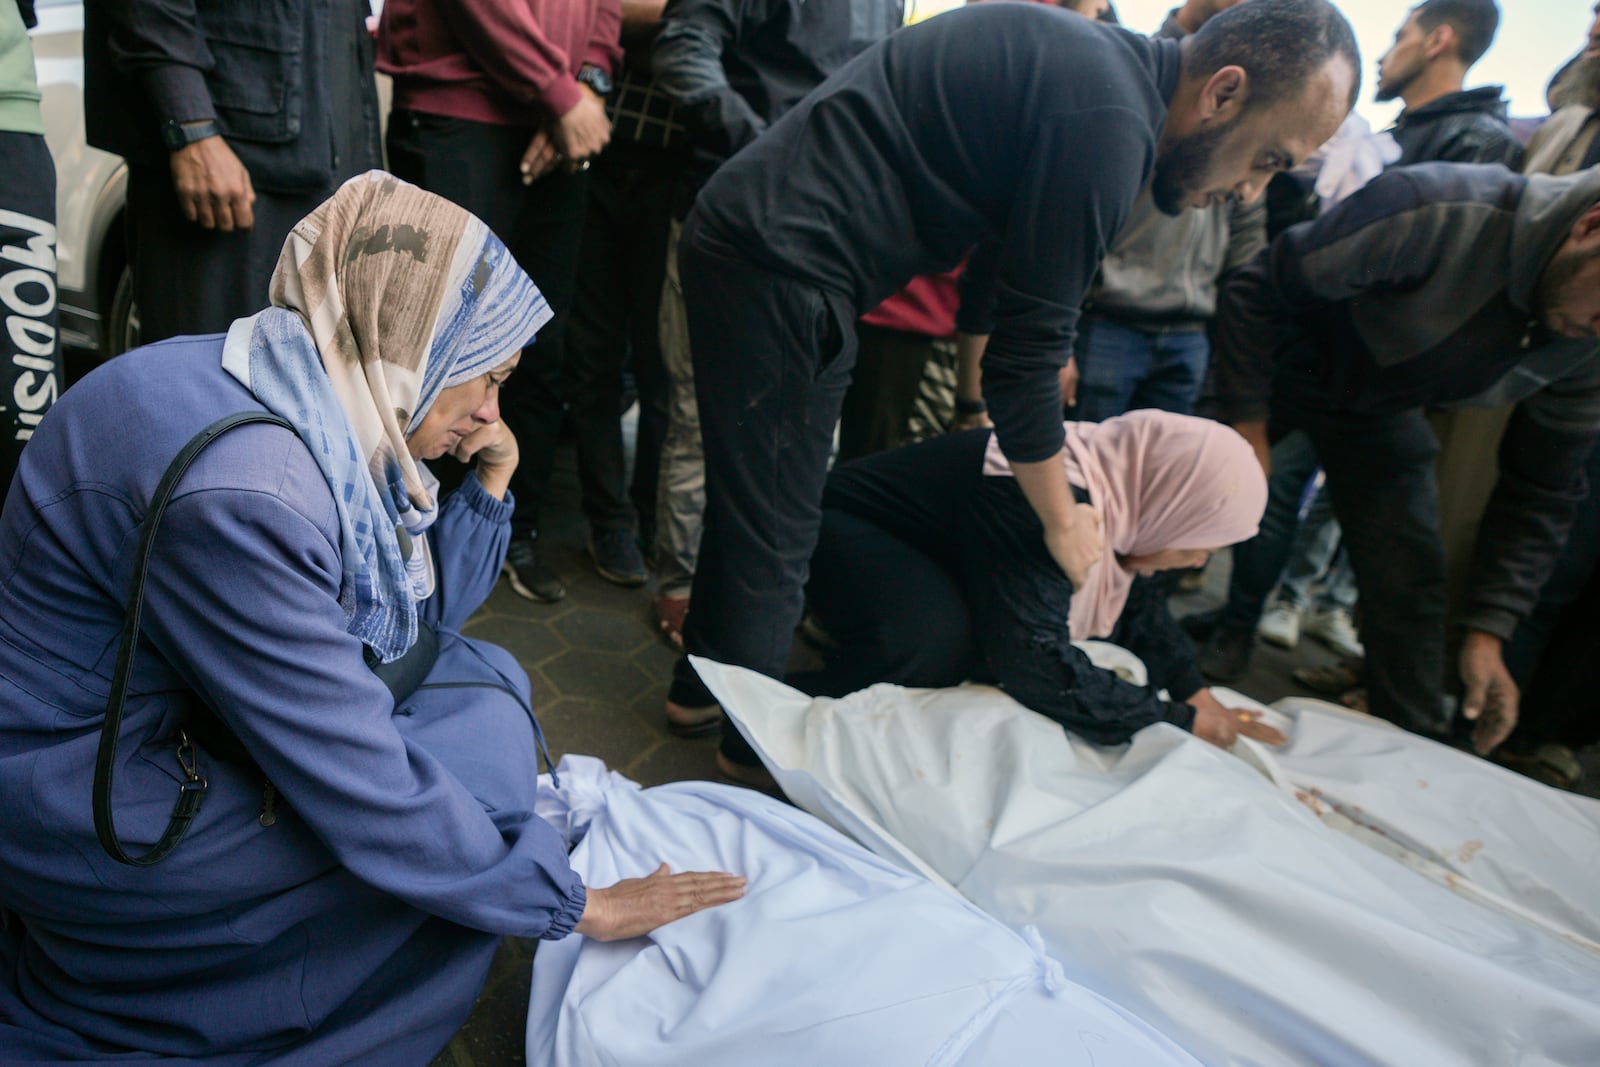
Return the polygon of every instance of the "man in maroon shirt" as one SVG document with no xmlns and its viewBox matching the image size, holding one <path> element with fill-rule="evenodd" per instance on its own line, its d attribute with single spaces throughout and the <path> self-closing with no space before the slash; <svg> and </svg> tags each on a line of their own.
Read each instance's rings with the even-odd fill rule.
<svg viewBox="0 0 1600 1067">
<path fill-rule="evenodd" d="M 394 77 L 394 104 L 387 140 L 391 171 L 476 213 L 504 241 L 546 297 L 555 314 L 504 389 L 501 405 L 505 422 L 520 444 L 521 460 L 512 487 L 517 502 L 506 568 L 515 591 L 534 600 L 555 601 L 566 595 L 560 579 L 543 563 L 537 544 L 540 508 L 548 487 L 561 420 L 562 334 L 572 295 L 587 189 L 587 167 L 608 141 L 611 127 L 603 103 L 620 57 L 621 0 L 387 0 L 380 23 L 377 66 Z"/>
</svg>

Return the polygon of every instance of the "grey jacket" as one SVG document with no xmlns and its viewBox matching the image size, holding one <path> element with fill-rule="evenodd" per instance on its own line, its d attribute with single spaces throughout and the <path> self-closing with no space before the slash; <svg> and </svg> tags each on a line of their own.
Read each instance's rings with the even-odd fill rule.
<svg viewBox="0 0 1600 1067">
<path fill-rule="evenodd" d="M 1099 276 L 1086 306 L 1086 311 L 1132 325 L 1187 326 L 1201 327 L 1216 314 L 1220 278 L 1254 258 L 1266 245 L 1266 205 L 1264 199 L 1250 205 L 1236 204 L 1186 210 L 1177 216 L 1167 216 L 1155 208 L 1147 188 L 1137 200 L 1129 219 L 1102 262 Z"/>
<path fill-rule="evenodd" d="M 1146 188 L 1101 264 L 1099 275 L 1086 304 L 1086 311 L 1135 326 L 1202 326 L 1215 315 L 1220 276 L 1252 260 L 1266 243 L 1266 207 L 1264 201 L 1251 205 L 1236 204 L 1186 210 L 1176 217 L 1163 214 L 1155 207 Z M 1186 36 L 1173 11 L 1154 37 L 1176 39 Z"/>
<path fill-rule="evenodd" d="M 1566 177 L 1520 176 L 1500 166 L 1440 164 L 1391 169 L 1313 222 L 1290 228 L 1253 262 L 1233 275 L 1218 318 L 1217 383 L 1224 421 L 1266 420 L 1270 409 L 1345 410 L 1364 413 L 1522 403 L 1502 441 L 1500 478 L 1480 529 L 1478 566 L 1465 624 L 1506 638 L 1535 601 L 1570 521 L 1572 505 L 1584 492 L 1582 465 L 1600 430 L 1600 340 L 1567 340 L 1548 331 L 1538 320 L 1534 294 L 1540 275 L 1583 211 L 1600 200 L 1600 168 Z"/>
</svg>

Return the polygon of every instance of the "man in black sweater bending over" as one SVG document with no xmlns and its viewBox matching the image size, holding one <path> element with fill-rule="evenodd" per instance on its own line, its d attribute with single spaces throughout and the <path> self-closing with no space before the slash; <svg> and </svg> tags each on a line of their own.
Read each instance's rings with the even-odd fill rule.
<svg viewBox="0 0 1600 1067">
<path fill-rule="evenodd" d="M 1059 370 L 1069 357 L 1083 295 L 1145 182 L 1163 212 L 1258 197 L 1271 176 L 1298 163 L 1336 131 L 1359 91 L 1359 57 L 1349 24 L 1327 0 L 1276 0 L 1235 6 L 1183 41 L 1149 39 L 1042 5 L 983 3 L 898 32 L 850 62 L 721 169 L 703 189 L 684 227 L 679 263 L 688 311 L 706 457 L 708 496 L 704 537 L 685 637 L 689 653 L 782 677 L 802 605 L 802 589 L 817 534 L 830 442 L 854 359 L 854 321 L 917 274 L 950 269 L 973 247 L 962 318 L 989 333 L 983 387 L 1001 447 L 1042 524 L 1050 553 L 1078 585 L 1103 552 L 1097 510 L 1075 502 L 1062 472 Z M 693 729 L 718 713 L 686 660 L 679 664 L 666 709 L 670 725 Z M 724 730 L 723 765 L 756 763 L 733 730 Z"/>
</svg>

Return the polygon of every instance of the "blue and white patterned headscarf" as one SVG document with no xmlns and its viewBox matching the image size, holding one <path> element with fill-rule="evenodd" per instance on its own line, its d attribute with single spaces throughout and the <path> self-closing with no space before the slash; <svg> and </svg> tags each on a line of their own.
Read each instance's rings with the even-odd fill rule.
<svg viewBox="0 0 1600 1067">
<path fill-rule="evenodd" d="M 224 366 L 269 409 L 294 425 L 329 482 L 339 512 L 343 569 L 339 598 L 350 630 L 387 663 L 403 654 L 416 639 L 417 600 L 432 595 L 434 574 L 425 531 L 437 515 L 437 480 L 407 452 L 406 437 L 417 429 L 441 390 L 485 375 L 517 354 L 552 316 L 548 304 L 499 239 L 460 206 L 374 170 L 352 179 L 295 227 L 286 242 L 271 283 L 271 308 L 233 324 L 224 351 Z"/>
</svg>

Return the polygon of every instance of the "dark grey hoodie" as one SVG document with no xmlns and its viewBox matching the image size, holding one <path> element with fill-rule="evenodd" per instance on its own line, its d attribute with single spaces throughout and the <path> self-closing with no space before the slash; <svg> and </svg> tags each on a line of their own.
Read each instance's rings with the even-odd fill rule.
<svg viewBox="0 0 1600 1067">
<path fill-rule="evenodd" d="M 1600 431 L 1600 340 L 1556 337 L 1537 320 L 1534 304 L 1538 277 L 1584 211 L 1600 200 L 1600 169 L 1567 176 L 1520 176 L 1500 166 L 1426 164 L 1390 170 L 1316 220 L 1290 229 L 1229 281 L 1218 319 L 1217 382 L 1224 421 L 1265 420 L 1270 409 L 1377 413 L 1421 408 L 1488 407 L 1522 401 L 1502 444 L 1500 477 L 1479 533 L 1479 563 L 1464 624 L 1505 638 L 1534 602 L 1570 521 L 1572 504 L 1583 492 L 1582 464 Z"/>
</svg>

